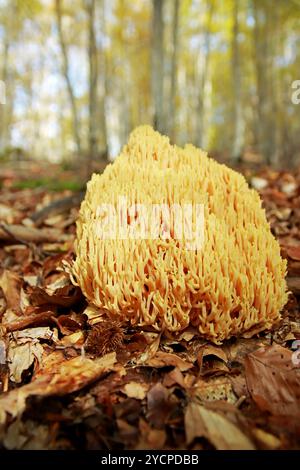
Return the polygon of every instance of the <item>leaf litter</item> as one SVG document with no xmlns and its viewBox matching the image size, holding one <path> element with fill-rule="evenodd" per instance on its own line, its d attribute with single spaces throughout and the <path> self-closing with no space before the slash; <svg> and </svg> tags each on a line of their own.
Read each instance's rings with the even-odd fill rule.
<svg viewBox="0 0 300 470">
<path fill-rule="evenodd" d="M 71 284 L 67 267 L 72 257 L 78 207 L 74 207 L 63 215 L 55 212 L 54 196 L 44 191 L 17 191 L 5 186 L 0 195 L 0 447 L 7 449 L 257 449 L 298 449 L 300 445 L 300 367 L 296 341 L 300 340 L 299 302 L 300 298 L 300 173 L 275 172 L 265 168 L 255 175 L 248 174 L 249 183 L 260 192 L 273 233 L 279 240 L 282 252 L 288 263 L 288 285 L 291 292 L 280 323 L 272 332 L 258 333 L 252 331 L 249 338 L 232 338 L 220 346 L 213 345 L 199 337 L 196 330 L 191 327 L 173 337 L 160 334 L 151 329 L 134 328 L 130 325 L 107 320 L 109 312 L 87 304 L 80 290 Z M 48 204 L 51 208 L 50 215 L 37 218 L 34 213 L 36 206 L 47 213 Z M 72 197 L 70 191 L 55 195 L 55 200 Z"/>
</svg>

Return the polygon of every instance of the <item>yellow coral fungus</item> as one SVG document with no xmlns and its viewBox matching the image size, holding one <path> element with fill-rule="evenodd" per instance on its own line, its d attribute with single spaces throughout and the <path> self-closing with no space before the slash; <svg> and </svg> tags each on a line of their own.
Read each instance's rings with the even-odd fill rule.
<svg viewBox="0 0 300 470">
<path fill-rule="evenodd" d="M 279 245 L 271 233 L 258 193 L 249 188 L 243 176 L 210 158 L 202 151 L 188 144 L 183 148 L 170 145 L 168 138 L 157 133 L 149 126 L 141 126 L 132 132 L 128 143 L 114 163 L 107 166 L 102 176 L 94 174 L 88 184 L 85 199 L 82 204 L 77 225 L 76 259 L 72 267 L 72 276 L 90 302 L 107 309 L 121 321 L 129 321 L 134 325 L 152 325 L 159 330 L 180 331 L 192 323 L 204 337 L 218 343 L 233 335 L 270 328 L 280 317 L 280 312 L 287 299 L 285 278 L 286 262 L 281 259 Z M 120 196 L 126 199 L 128 205 L 141 204 L 148 205 L 163 204 L 167 206 L 189 203 L 203 205 L 204 211 L 204 241 L 201 247 L 188 249 L 185 238 L 176 237 L 169 219 L 168 236 L 155 238 L 105 237 L 97 232 L 98 222 L 105 219 L 107 224 L 115 224 L 99 208 L 117 208 Z M 126 222 L 130 225 L 136 221 L 136 215 L 131 211 L 125 211 Z"/>
</svg>

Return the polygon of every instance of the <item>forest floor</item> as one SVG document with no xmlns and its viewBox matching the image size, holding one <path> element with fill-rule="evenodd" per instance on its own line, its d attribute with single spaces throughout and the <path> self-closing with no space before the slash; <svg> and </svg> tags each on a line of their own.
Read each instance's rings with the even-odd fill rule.
<svg viewBox="0 0 300 470">
<path fill-rule="evenodd" d="M 70 191 L 77 188 L 61 185 L 56 192 L 30 184 L 15 184 L 13 174 L 3 177 L 0 197 L 0 447 L 7 449 L 283 449 L 300 449 L 300 353 L 295 350 L 300 337 L 300 173 L 277 172 L 267 168 L 254 176 L 246 171 L 246 177 L 260 193 L 273 231 L 281 246 L 282 254 L 288 261 L 288 287 L 291 292 L 280 323 L 273 331 L 229 340 L 219 347 L 199 338 L 195 329 L 189 328 L 176 337 L 165 337 L 154 331 L 100 321 L 102 312 L 87 304 L 80 290 L 72 285 L 62 263 L 71 261 L 80 194 Z M 67 202 L 51 205 L 55 201 L 67 197 Z M 51 210 L 38 211 L 50 205 Z"/>
</svg>

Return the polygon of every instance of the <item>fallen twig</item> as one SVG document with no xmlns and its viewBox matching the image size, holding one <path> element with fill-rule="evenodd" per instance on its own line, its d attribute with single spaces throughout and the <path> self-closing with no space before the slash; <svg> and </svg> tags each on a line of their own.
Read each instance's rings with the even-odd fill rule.
<svg viewBox="0 0 300 470">
<path fill-rule="evenodd" d="M 33 213 L 30 217 L 37 227 L 47 218 L 51 215 L 51 216 L 59 214 L 68 211 L 74 207 L 78 207 L 83 199 L 85 193 L 82 191 L 71 196 L 65 197 L 61 199 L 55 201 L 46 206 L 40 210 Z"/>
<path fill-rule="evenodd" d="M 66 240 L 66 236 L 58 230 L 54 229 L 39 229 L 32 227 L 28 227 L 21 225 L 10 224 L 0 223 L 0 240 L 14 241 L 18 241 L 25 244 L 29 243 L 56 242 Z"/>
<path fill-rule="evenodd" d="M 19 238 L 15 233 L 11 232 L 10 227 L 10 226 L 0 223 L 0 241 L 1 239 L 8 240 L 13 240 L 18 242 L 22 244 L 29 245 L 29 243 L 28 242 L 24 240 Z M 4 239 L 1 235 L 1 229 L 7 236 L 7 239 L 4 235 Z"/>
<path fill-rule="evenodd" d="M 36 314 L 32 314 L 15 321 L 14 322 L 4 323 L 2 325 L 5 329 L 7 332 L 11 332 L 21 330 L 33 325 L 39 325 L 44 322 L 49 320 L 57 314 L 53 311 L 47 311 Z"/>
</svg>

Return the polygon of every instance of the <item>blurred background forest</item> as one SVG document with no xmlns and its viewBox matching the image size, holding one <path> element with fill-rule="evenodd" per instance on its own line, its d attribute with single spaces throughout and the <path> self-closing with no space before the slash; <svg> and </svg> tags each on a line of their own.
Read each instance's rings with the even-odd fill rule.
<svg viewBox="0 0 300 470">
<path fill-rule="evenodd" d="M 300 78 L 300 0 L 61 0 L 0 0 L 0 79 L 5 84 L 6 104 L 0 104 L 0 159 L 1 163 L 27 161 L 50 162 L 91 169 L 94 163 L 104 162 L 115 157 L 135 126 L 148 123 L 170 136 L 172 142 L 180 144 L 191 142 L 203 148 L 221 160 L 232 164 L 241 161 L 289 167 L 300 162 L 300 106 L 292 102 L 293 82 Z"/>
</svg>

